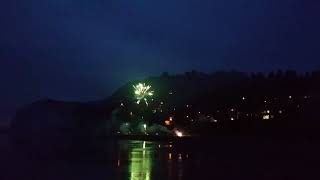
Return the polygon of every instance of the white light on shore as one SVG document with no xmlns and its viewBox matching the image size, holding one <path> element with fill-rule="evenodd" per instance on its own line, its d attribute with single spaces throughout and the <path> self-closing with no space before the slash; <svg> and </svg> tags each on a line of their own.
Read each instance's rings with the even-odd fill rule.
<svg viewBox="0 0 320 180">
<path fill-rule="evenodd" d="M 266 120 L 270 119 L 270 115 L 263 115 L 263 119 Z"/>
<path fill-rule="evenodd" d="M 182 137 L 183 135 L 184 134 L 180 131 L 176 130 L 175 132 L 178 137 Z"/>
</svg>

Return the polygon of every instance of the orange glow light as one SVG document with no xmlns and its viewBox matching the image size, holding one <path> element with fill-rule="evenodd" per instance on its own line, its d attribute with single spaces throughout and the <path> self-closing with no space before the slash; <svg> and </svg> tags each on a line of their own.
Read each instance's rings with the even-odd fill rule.
<svg viewBox="0 0 320 180">
<path fill-rule="evenodd" d="M 171 121 L 169 120 L 165 120 L 164 123 L 165 121 L 165 125 L 170 126 L 171 125 Z"/>
</svg>

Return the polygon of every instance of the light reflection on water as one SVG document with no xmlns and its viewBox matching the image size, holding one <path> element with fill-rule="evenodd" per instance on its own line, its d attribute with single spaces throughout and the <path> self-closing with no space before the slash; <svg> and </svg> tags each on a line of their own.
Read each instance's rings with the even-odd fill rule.
<svg viewBox="0 0 320 180">
<path fill-rule="evenodd" d="M 11 146 L 6 136 L 0 136 L 0 180 L 5 179 L 13 179 L 70 180 L 74 179 L 81 180 L 103 180 L 107 179 L 116 180 L 191 180 L 196 179 L 200 180 L 205 179 L 242 179 L 252 180 L 261 179 L 318 179 L 319 173 L 319 157 L 320 147 L 319 142 L 294 142 L 277 141 L 261 142 L 247 138 L 243 139 L 235 139 L 235 137 L 215 139 L 215 141 L 207 141 L 161 142 L 135 141 L 121 141 L 115 140 L 104 141 L 105 146 L 105 150 L 101 151 L 94 150 L 88 153 L 82 151 L 74 156 L 78 149 L 72 149 L 72 154 L 56 154 L 52 147 L 43 146 L 39 147 L 40 149 L 18 144 Z M 83 148 L 86 146 L 81 146 L 78 148 Z"/>
<path fill-rule="evenodd" d="M 183 168 L 185 168 L 183 162 L 188 155 L 173 150 L 173 145 L 170 143 L 164 143 L 144 141 L 118 141 L 118 153 L 117 167 L 119 171 L 118 176 L 119 179 L 140 180 L 167 179 L 183 179 Z"/>
<path fill-rule="evenodd" d="M 142 147 L 139 147 L 141 144 L 140 142 L 136 142 L 137 147 L 133 147 L 129 153 L 130 153 L 129 167 L 130 177 L 131 180 L 140 179 L 150 180 L 152 178 L 150 177 L 152 170 L 152 163 L 154 160 L 153 156 L 154 150 L 149 145 L 147 149 L 146 142 L 147 141 L 142 141 Z"/>
</svg>

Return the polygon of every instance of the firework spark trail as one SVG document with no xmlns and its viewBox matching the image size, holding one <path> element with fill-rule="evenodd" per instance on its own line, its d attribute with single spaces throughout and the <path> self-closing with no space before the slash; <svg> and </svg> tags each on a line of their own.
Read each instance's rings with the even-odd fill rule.
<svg viewBox="0 0 320 180">
<path fill-rule="evenodd" d="M 144 84 L 146 83 L 141 84 L 143 83 L 138 83 L 137 85 L 133 85 L 134 89 L 135 96 L 137 100 L 136 104 L 140 104 L 141 100 L 142 102 L 143 100 L 148 107 L 148 102 L 147 98 L 150 96 L 153 96 L 154 91 L 151 91 L 151 86 L 149 85 Z"/>
</svg>

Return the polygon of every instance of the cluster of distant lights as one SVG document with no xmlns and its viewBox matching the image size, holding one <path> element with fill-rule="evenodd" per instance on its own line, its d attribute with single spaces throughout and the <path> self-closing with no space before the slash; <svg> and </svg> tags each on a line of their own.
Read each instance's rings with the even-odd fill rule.
<svg viewBox="0 0 320 180">
<path fill-rule="evenodd" d="M 148 107 L 148 98 L 153 96 L 154 95 L 154 91 L 151 90 L 151 86 L 144 83 L 138 83 L 137 85 L 133 85 L 134 89 L 135 99 L 136 97 L 136 103 L 139 104 L 142 102 L 144 102 Z M 273 116 L 271 115 L 270 114 L 270 110 L 265 111 L 265 114 L 263 114 L 262 119 L 269 119 Z M 184 135 L 182 131 L 176 130 L 174 132 L 177 137 L 183 137 Z M 169 120 L 165 120 L 165 125 L 169 126 L 170 125 L 172 124 L 172 117 L 169 117 Z M 147 134 L 147 125 L 145 124 L 143 124 L 143 129 L 144 127 L 145 134 Z M 215 119 L 212 118 L 211 122 L 213 122 L 217 123 L 218 121 L 219 120 Z M 234 117 L 230 117 L 231 122 L 237 119 Z M 244 97 L 242 97 L 240 98 L 244 101 L 248 98 Z M 310 98 L 310 96 L 304 96 L 304 99 L 306 99 Z M 278 110 L 279 114 L 282 114 L 283 112 L 282 110 Z M 189 108 L 192 106 L 188 104 L 187 103 L 186 107 Z M 293 96 L 289 95 L 291 96 L 288 96 L 289 99 L 293 99 Z M 159 103 L 162 105 L 165 103 L 162 101 Z M 171 95 L 174 93 L 170 91 L 169 94 Z M 229 110 L 233 112 L 236 110 L 234 109 Z M 263 102 L 267 103 L 267 99 Z M 122 102 L 120 106 L 124 106 Z M 132 116 L 132 112 L 130 112 L 131 117 Z M 198 113 L 201 114 L 200 110 Z M 186 117 L 189 118 L 188 114 Z M 193 122 L 194 120 L 192 119 L 191 121 Z M 157 111 L 155 110 L 154 109 L 155 112 L 154 113 Z M 175 107 L 174 110 L 176 109 Z"/>
<path fill-rule="evenodd" d="M 178 137 L 183 137 L 184 135 L 183 131 L 179 130 L 174 130 L 174 134 Z M 144 133 L 144 134 L 148 135 L 147 130 L 147 124 L 145 123 L 143 123 L 142 126 Z M 173 118 L 171 117 L 170 116 L 168 121 L 171 123 L 173 122 Z M 127 122 L 123 125 L 129 126 L 131 125 Z M 120 134 L 121 132 L 119 131 L 116 133 Z M 156 133 L 156 135 L 159 135 L 159 133 Z M 172 125 L 170 124 L 165 124 L 168 125 Z"/>
<path fill-rule="evenodd" d="M 154 95 L 154 91 L 151 90 L 151 85 L 147 85 L 144 83 L 139 83 L 135 85 L 133 85 L 134 89 L 135 99 L 136 97 L 136 103 L 139 104 L 143 101 L 148 107 L 148 98 L 153 96 Z M 244 101 L 247 100 L 247 97 L 244 96 L 240 98 Z M 304 96 L 304 99 L 307 99 L 311 97 L 312 96 Z M 288 96 L 289 99 L 293 99 L 293 96 L 291 95 Z M 186 107 L 189 108 L 192 106 L 188 104 L 187 103 Z M 169 94 L 171 95 L 174 93 L 171 91 L 169 91 Z M 162 105 L 165 103 L 162 101 L 161 100 L 160 105 Z M 267 103 L 267 100 L 264 100 L 265 103 Z M 172 109 L 176 110 L 176 108 L 174 108 Z M 273 99 L 277 99 L 279 98 L 275 98 Z M 154 113 L 157 111 L 153 110 L 155 111 Z M 201 114 L 201 112 L 198 113 Z M 161 111 L 162 113 L 162 108 Z"/>
<path fill-rule="evenodd" d="M 306 95 L 302 97 L 305 99 L 311 98 L 311 96 L 308 96 Z M 291 95 L 288 96 L 289 99 L 293 99 L 294 97 Z M 242 100 L 246 100 L 247 98 L 243 96 L 244 97 L 241 97 Z M 279 98 L 275 98 L 273 99 L 277 99 Z"/>
<path fill-rule="evenodd" d="M 272 115 L 270 110 L 264 110 L 262 113 L 261 111 L 262 117 L 263 120 L 268 120 L 274 118 L 274 115 Z M 208 119 L 208 122 L 212 122 L 217 123 L 218 121 L 218 120 L 208 115 L 207 114 L 206 119 Z M 229 120 L 234 121 L 238 119 L 237 117 L 233 116 L 229 116 Z M 188 115 L 185 116 L 188 120 L 189 118 L 191 122 L 195 122 L 193 121 L 195 120 Z M 275 111 L 279 114 L 283 114 L 284 112 L 284 111 L 280 109 L 280 110 Z M 231 107 L 230 112 L 236 112 L 236 109 L 232 108 Z M 246 116 L 250 116 L 250 115 L 252 116 L 256 114 L 248 114 L 247 112 Z M 304 98 L 306 99 L 311 97 L 305 96 Z M 298 105 L 297 104 L 297 108 L 299 108 L 302 106 Z M 199 114 L 201 114 L 200 110 L 198 113 Z M 217 110 L 217 112 L 220 112 L 220 110 Z M 187 107 L 189 106 L 188 104 Z M 201 121 L 200 119 L 199 121 Z M 292 96 L 291 97 L 292 99 Z"/>
<path fill-rule="evenodd" d="M 267 115 L 266 115 L 262 117 L 264 118 L 262 119 L 270 119 L 267 117 L 271 117 Z M 302 98 L 306 99 L 311 98 L 311 96 L 305 96 Z M 166 125 L 169 125 L 169 121 L 167 119 L 165 122 Z M 188 104 L 187 103 L 186 107 L 189 108 L 192 106 Z M 232 108 L 231 107 L 230 111 L 233 112 L 236 110 Z M 278 113 L 281 114 L 284 112 L 281 110 L 279 110 Z M 231 117 L 230 120 L 232 120 L 232 121 L 236 119 L 237 118 Z M 287 97 L 290 99 L 291 99 L 294 97 L 290 95 L 290 96 Z M 245 97 L 240 98 L 243 100 L 244 100 L 248 99 Z M 216 122 L 219 120 L 213 119 L 212 122 Z M 270 110 L 267 110 L 266 113 L 270 114 Z M 163 105 L 164 103 L 165 102 L 161 101 L 160 104 Z M 190 116 L 188 115 L 186 115 L 186 118 L 190 118 Z M 172 117 L 170 117 L 170 121 L 172 121 Z M 176 109 L 177 108 L 173 108 L 174 112 Z M 266 103 L 267 103 L 267 100 L 263 101 Z M 156 112 L 156 110 L 152 110 L 154 111 L 155 114 Z M 201 114 L 200 110 L 198 113 L 199 114 Z M 300 106 L 298 105 L 297 107 L 299 108 Z M 220 112 L 218 109 L 217 112 Z M 249 116 L 249 114 L 246 115 Z M 277 99 L 279 98 L 274 98 Z M 162 113 L 162 110 L 161 111 Z M 193 119 L 192 120 L 193 122 Z"/>
</svg>

